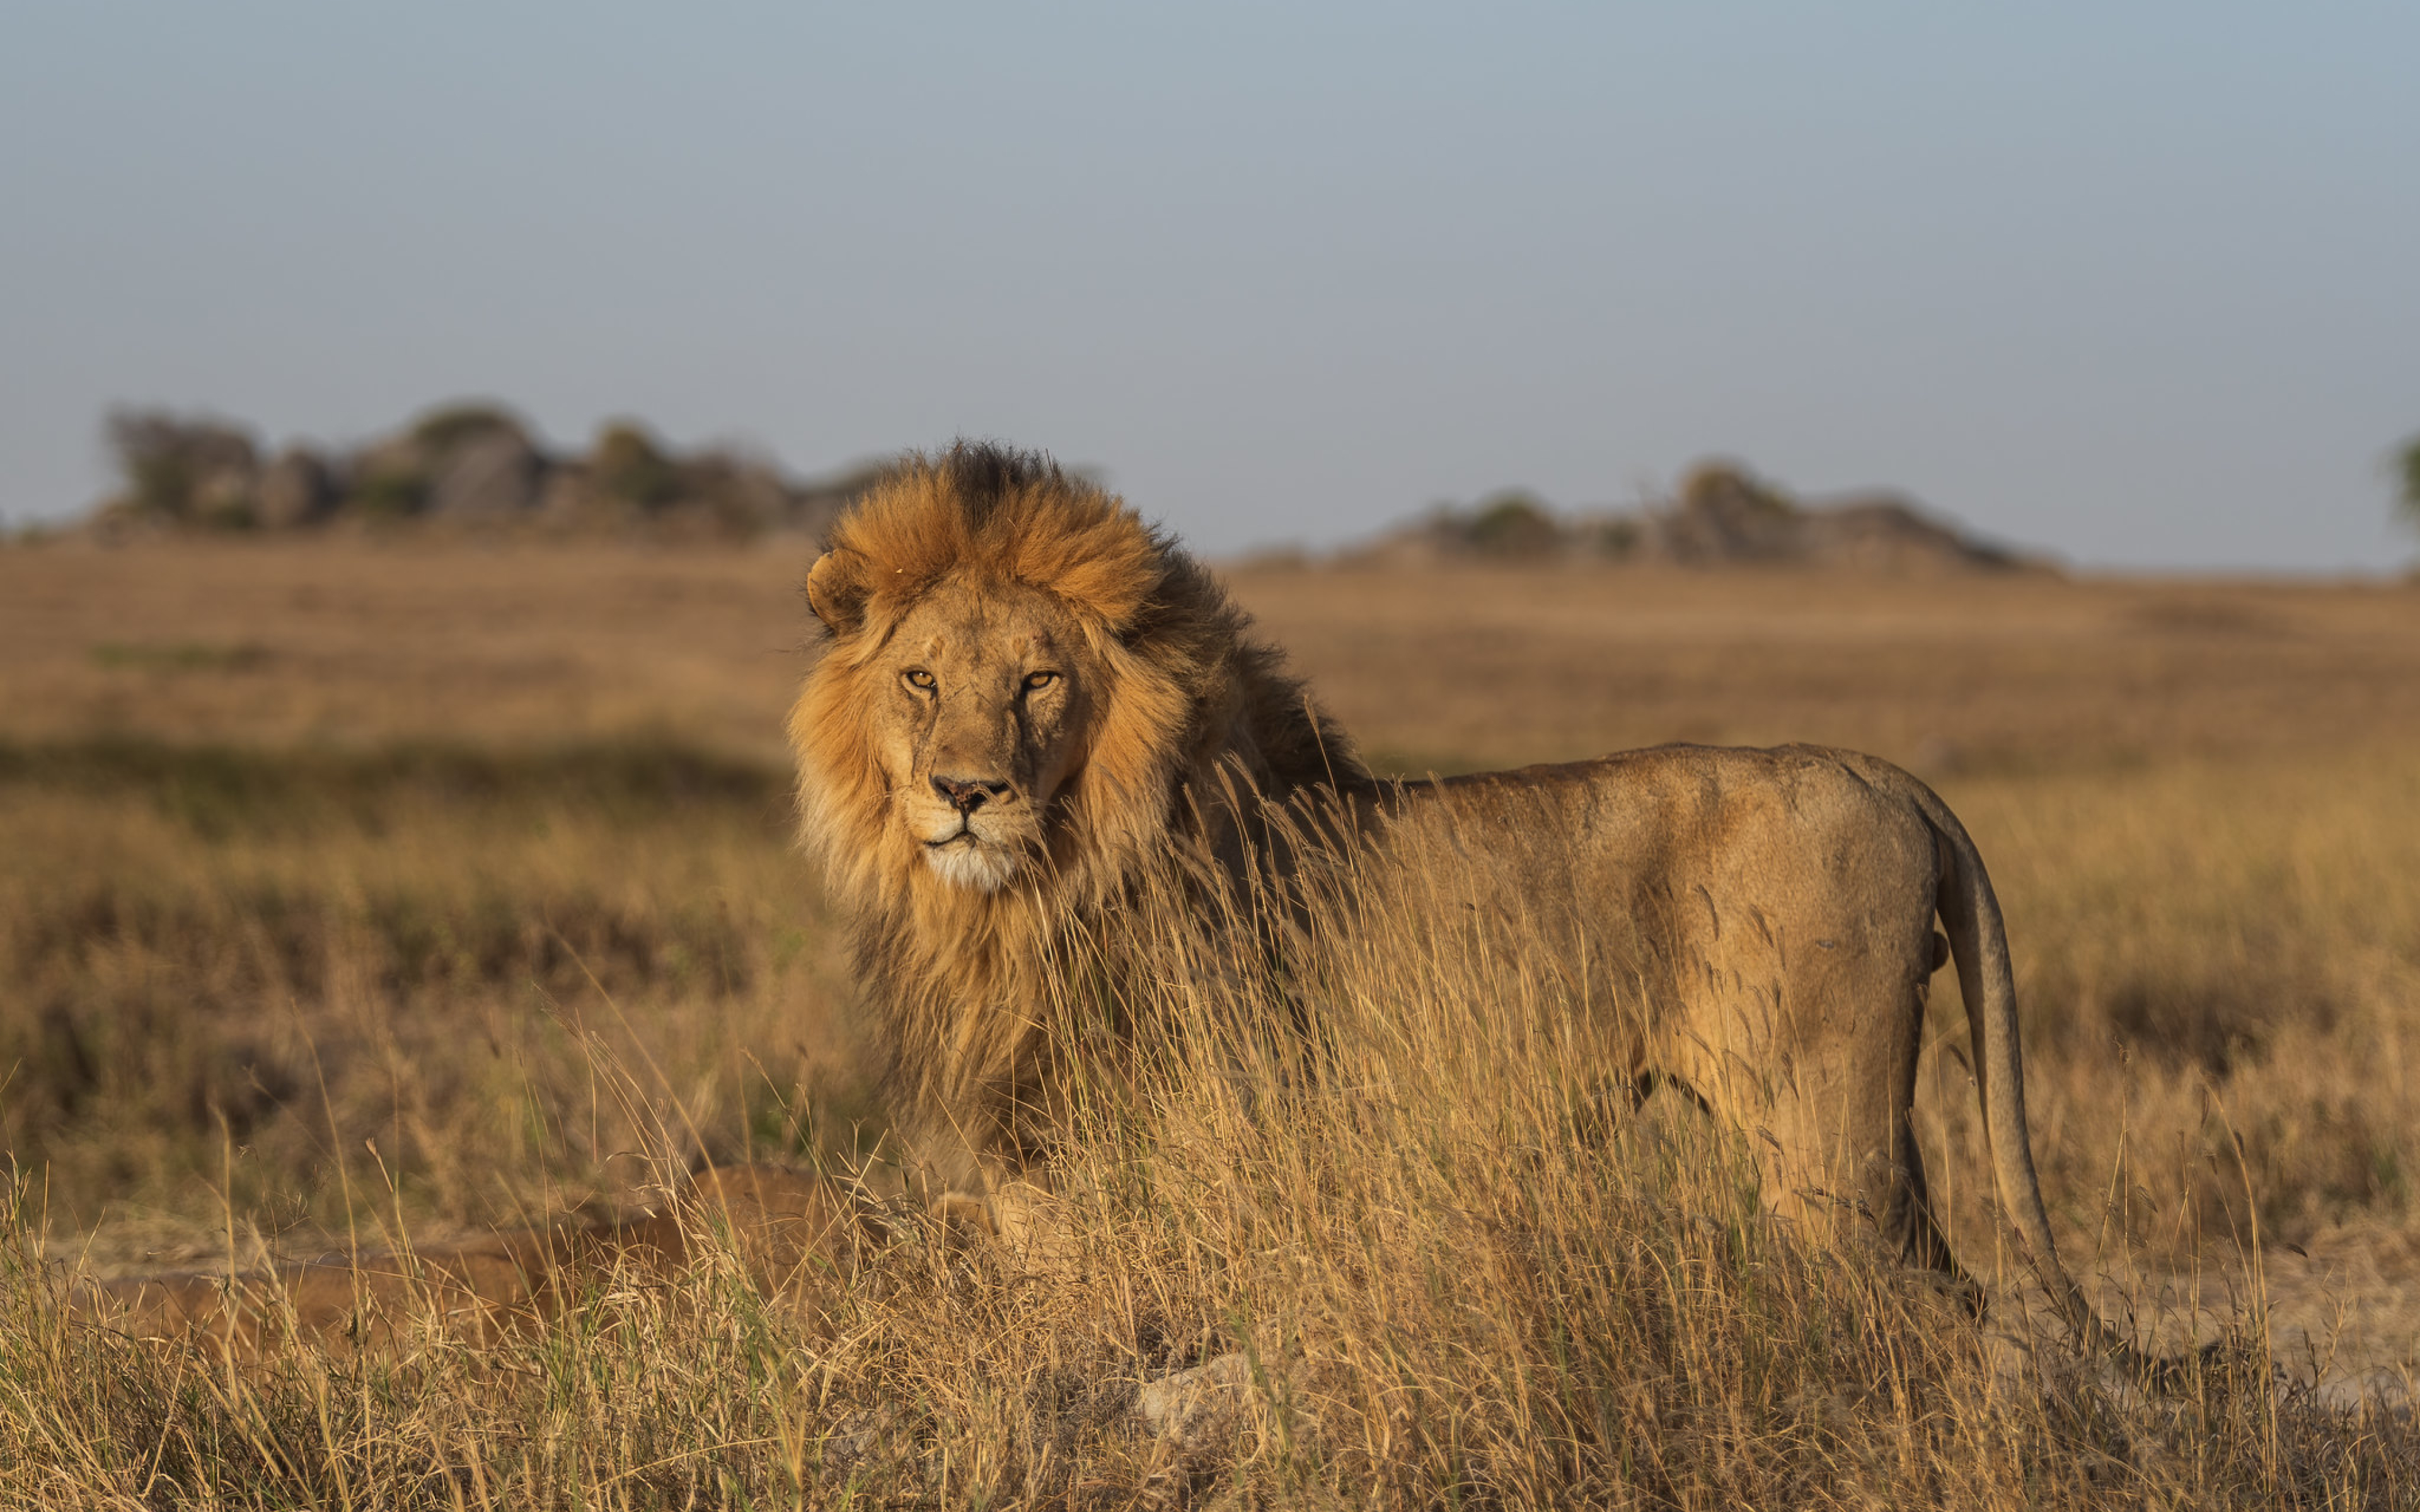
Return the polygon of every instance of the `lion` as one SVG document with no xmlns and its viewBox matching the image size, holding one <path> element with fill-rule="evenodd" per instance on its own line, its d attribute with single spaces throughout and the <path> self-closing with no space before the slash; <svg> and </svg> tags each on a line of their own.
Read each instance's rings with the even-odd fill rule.
<svg viewBox="0 0 2420 1512">
<path fill-rule="evenodd" d="M 1917 779 L 1872 756 L 1804 746 L 1765 750 L 1672 746 L 1566 764 L 1413 782 L 1380 781 L 1207 570 L 1118 498 L 1035 454 L 963 441 L 943 454 L 911 455 L 837 519 L 803 586 L 825 641 L 790 714 L 803 837 L 848 928 L 883 1084 L 933 1201 L 978 1208 L 1009 1232 L 1049 1180 L 1047 1155 L 1068 1047 L 1051 1042 L 1044 1009 L 1070 937 L 1114 930 L 1120 897 L 1171 855 L 1248 869 L 1277 832 L 1334 838 L 1362 909 L 1450 933 L 1481 926 L 1564 975 L 1563 998 L 1610 1029 L 1608 1075 L 1637 1098 L 1672 1084 L 1725 1123 L 1771 1142 L 1770 1200 L 1817 1227 L 1863 1227 L 1900 1256 L 1972 1289 L 1934 1215 L 1910 1119 L 1927 987 L 1947 958 L 1958 966 L 1998 1196 L 2032 1266 L 2071 1329 L 2099 1348 L 2118 1349 L 2059 1260 L 2029 1147 L 2014 991 L 2003 918 L 1977 848 L 1949 809 Z M 1319 870 L 1318 843 L 1294 844 L 1293 871 Z"/>
<path fill-rule="evenodd" d="M 2070 1328 L 2104 1352 L 2128 1357 L 2061 1266 L 2030 1154 L 2008 941 L 1986 870 L 1957 817 L 1918 779 L 1869 755 L 1807 747 L 1756 750 L 1672 746 L 1568 764 L 1412 782 L 1381 781 L 1205 568 L 1117 498 L 1032 453 L 967 443 L 906 460 L 837 520 L 804 588 L 825 642 L 789 715 L 803 838 L 847 927 L 885 1088 L 927 1200 L 946 1218 L 1033 1247 L 1067 1083 L 1098 1044 L 1054 1041 L 1047 1009 L 1079 940 L 1113 938 L 1138 890 L 1178 861 L 1217 928 L 1218 882 L 1270 883 L 1300 911 L 1384 920 L 1402 936 L 1477 941 L 1525 965 L 1601 1031 L 1606 1078 L 1638 1102 L 1663 1084 L 1775 1149 L 1763 1173 L 1773 1204 L 1818 1230 L 1868 1232 L 1903 1257 L 1971 1288 L 1932 1211 L 1909 1119 L 1929 981 L 1953 957 L 1968 1011 L 1995 1185 L 2027 1257 Z M 723 1230 L 766 1285 L 848 1271 L 890 1232 L 889 1214 L 854 1185 L 818 1173 L 746 1166 L 705 1175 L 668 1211 L 389 1255 L 351 1254 L 236 1278 L 199 1274 L 135 1278 L 85 1289 L 79 1310 L 136 1335 L 205 1335 L 252 1353 L 294 1335 L 363 1344 L 435 1312 L 489 1331 L 545 1323 L 605 1272 L 667 1280 L 689 1262 L 693 1233 Z M 1257 949 L 1300 949 L 1281 923 Z"/>
</svg>

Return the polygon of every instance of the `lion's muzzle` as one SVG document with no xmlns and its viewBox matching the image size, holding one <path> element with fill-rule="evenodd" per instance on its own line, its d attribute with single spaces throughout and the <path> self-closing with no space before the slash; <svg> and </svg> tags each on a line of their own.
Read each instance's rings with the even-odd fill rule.
<svg viewBox="0 0 2420 1512">
<path fill-rule="evenodd" d="M 988 801 L 1010 792 L 1011 786 L 1007 781 L 978 779 L 954 778 L 935 774 L 928 780 L 943 799 L 963 815 L 970 815 Z"/>
<path fill-rule="evenodd" d="M 924 842 L 924 856 L 933 872 L 949 884 L 985 892 L 995 891 L 1006 884 L 1019 869 L 1021 853 L 1016 848 L 986 841 L 969 827 L 940 840 L 929 840 Z"/>
<path fill-rule="evenodd" d="M 923 845 L 927 864 L 939 878 L 954 886 L 992 892 L 1007 883 L 1020 866 L 1027 841 L 1016 785 L 1006 780 L 985 778 L 962 778 L 935 773 L 908 806 L 909 826 Z"/>
</svg>

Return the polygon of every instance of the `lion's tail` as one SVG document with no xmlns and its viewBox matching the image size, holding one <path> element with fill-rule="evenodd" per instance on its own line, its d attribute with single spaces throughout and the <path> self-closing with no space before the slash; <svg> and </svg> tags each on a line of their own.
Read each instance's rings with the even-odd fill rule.
<svg viewBox="0 0 2420 1512">
<path fill-rule="evenodd" d="M 1937 908 L 1948 938 L 1969 1022 L 1978 1085 L 1999 1198 L 2032 1269 L 2063 1319 L 2086 1349 L 2138 1366 L 2145 1363 L 2102 1319 L 2060 1261 L 2030 1149 L 2012 971 L 2002 914 L 1981 857 L 1961 823 L 1943 801 L 1920 781 L 1906 777 L 1906 789 L 1936 835 L 1940 870 Z"/>
</svg>

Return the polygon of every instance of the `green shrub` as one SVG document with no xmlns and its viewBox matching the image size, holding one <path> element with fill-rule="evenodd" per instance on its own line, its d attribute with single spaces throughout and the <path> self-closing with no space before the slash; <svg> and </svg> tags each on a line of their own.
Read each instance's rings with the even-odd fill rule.
<svg viewBox="0 0 2420 1512">
<path fill-rule="evenodd" d="M 591 458 L 592 477 L 600 491 L 644 510 L 655 510 L 673 502 L 682 492 L 681 471 L 640 424 L 629 421 L 612 422 L 599 432 Z"/>
<path fill-rule="evenodd" d="M 516 416 L 501 406 L 474 401 L 444 405 L 427 412 L 414 422 L 411 433 L 412 440 L 428 455 L 442 454 L 463 441 L 499 431 L 525 437 L 525 427 Z"/>
<path fill-rule="evenodd" d="M 215 516 L 226 515 L 233 501 L 246 495 L 258 465 L 254 439 L 241 429 L 214 421 L 180 419 L 163 410 L 116 409 L 105 419 L 105 435 L 125 484 L 125 498 L 140 512 L 179 520 L 195 518 L 207 509 Z"/>
<path fill-rule="evenodd" d="M 1562 529 L 1546 506 L 1532 495 L 1517 490 L 1505 490 L 1482 501 L 1462 531 L 1470 547 L 1492 556 L 1524 556 L 1546 553 L 1561 544 Z"/>
<path fill-rule="evenodd" d="M 2416 435 L 2406 442 L 2397 457 L 2397 468 L 2400 481 L 2398 505 L 2407 524 L 2420 531 L 2420 435 Z"/>
<path fill-rule="evenodd" d="M 369 471 L 356 483 L 348 501 L 352 508 L 371 518 L 404 518 L 418 515 L 427 507 L 431 486 L 426 471 L 412 467 L 392 466 Z"/>
</svg>

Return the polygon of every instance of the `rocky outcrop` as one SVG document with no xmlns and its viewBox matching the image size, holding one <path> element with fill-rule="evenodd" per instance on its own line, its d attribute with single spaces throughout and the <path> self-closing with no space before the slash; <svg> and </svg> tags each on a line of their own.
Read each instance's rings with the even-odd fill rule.
<svg viewBox="0 0 2420 1512">
<path fill-rule="evenodd" d="M 1638 541 L 1642 551 L 1693 566 L 1767 563 L 1908 571 L 1948 569 L 2009 570 L 2047 564 L 2004 547 L 1978 539 L 1902 496 L 1879 490 L 1803 503 L 1734 466 L 1710 463 L 1692 470 L 1670 508 L 1650 513 L 1642 519 Z"/>
<path fill-rule="evenodd" d="M 436 517 L 469 520 L 503 520 L 522 517 L 535 506 L 548 460 L 520 425 L 506 422 L 459 436 L 442 447 L 430 446 L 424 466 L 428 480 L 427 509 Z"/>
<path fill-rule="evenodd" d="M 498 406 L 469 402 L 432 409 L 405 428 L 347 452 L 291 445 L 266 463 L 250 430 L 226 422 L 150 411 L 119 411 L 107 424 L 124 486 L 96 511 L 92 528 L 106 535 L 146 531 L 306 531 L 346 527 L 663 535 L 738 540 L 772 531 L 817 533 L 873 480 L 870 468 L 814 482 L 791 479 L 771 462 L 722 448 L 678 453 L 631 421 L 608 424 L 586 453 L 551 453 L 516 414 Z"/>
<path fill-rule="evenodd" d="M 319 523 L 334 507 L 338 498 L 337 485 L 325 459 L 308 447 L 288 447 L 262 471 L 253 490 L 256 524 L 270 530 L 287 530 Z"/>
<path fill-rule="evenodd" d="M 1905 497 L 1882 490 L 1805 501 L 1731 463 L 1712 462 L 1691 470 L 1671 500 L 1636 511 L 1559 515 L 1533 496 L 1516 491 L 1495 495 L 1466 510 L 1447 507 L 1347 555 L 1361 561 L 1640 562 L 1707 568 L 1751 565 L 1847 568 L 1894 574 L 2054 569 L 2052 561 L 1978 538 Z"/>
</svg>

